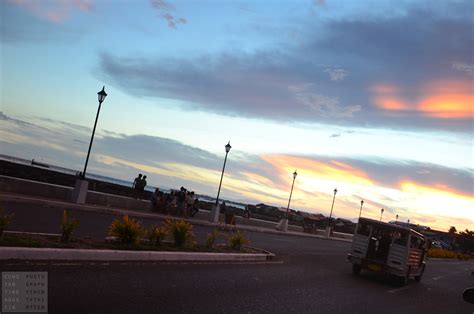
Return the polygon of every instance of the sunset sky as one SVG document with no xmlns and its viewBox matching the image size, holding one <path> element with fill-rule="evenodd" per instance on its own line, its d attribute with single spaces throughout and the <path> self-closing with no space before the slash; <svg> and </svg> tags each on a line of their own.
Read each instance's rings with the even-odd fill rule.
<svg viewBox="0 0 474 314">
<path fill-rule="evenodd" d="M 474 229 L 474 48 L 473 1 L 451 0 L 440 1 L 272 0 L 259 1 L 71 0 L 8 0 L 0 2 L 1 26 L 0 40 L 1 76 L 0 153 L 49 163 L 78 170 L 82 169 L 98 104 L 97 93 L 104 85 L 108 96 L 103 104 L 88 170 L 94 173 L 130 181 L 140 172 L 148 175 L 150 185 L 168 188 L 184 186 L 201 194 L 216 196 L 227 141 L 231 143 L 221 197 L 236 201 L 286 206 L 294 169 L 298 170 L 292 202 L 292 209 L 329 215 L 334 188 L 337 188 L 334 216 L 352 219 L 358 217 L 360 201 L 364 199 L 363 216 L 379 219 L 381 207 L 385 209 L 383 220 L 406 220 L 446 231 L 453 225 L 459 230 Z"/>
</svg>

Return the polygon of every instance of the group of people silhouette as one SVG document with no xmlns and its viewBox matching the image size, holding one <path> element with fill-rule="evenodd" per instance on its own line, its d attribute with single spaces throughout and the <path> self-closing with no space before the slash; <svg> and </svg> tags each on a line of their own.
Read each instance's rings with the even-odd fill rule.
<svg viewBox="0 0 474 314">
<path fill-rule="evenodd" d="M 134 179 L 133 186 L 132 186 L 134 190 L 134 198 L 138 199 L 142 199 L 143 198 L 144 190 L 147 184 L 146 178 L 148 177 L 146 175 L 138 174 L 138 176 Z"/>
<path fill-rule="evenodd" d="M 195 198 L 195 194 L 194 191 L 189 191 L 185 188 L 181 186 L 180 190 L 173 190 L 169 193 L 165 193 L 156 188 L 151 198 L 152 210 L 159 211 L 168 214 L 182 216 L 186 218 L 193 217 L 199 210 L 198 202 L 199 202 L 198 198 Z"/>
</svg>

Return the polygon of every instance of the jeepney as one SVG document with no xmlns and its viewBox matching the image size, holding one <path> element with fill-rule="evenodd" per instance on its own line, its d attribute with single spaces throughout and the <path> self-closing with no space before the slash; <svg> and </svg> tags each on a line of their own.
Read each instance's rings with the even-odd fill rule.
<svg viewBox="0 0 474 314">
<path fill-rule="evenodd" d="M 425 264 L 427 249 L 426 240 L 424 236 L 416 231 L 408 227 L 391 223 L 387 223 L 367 218 L 360 218 L 356 227 L 350 251 L 347 256 L 347 260 L 352 263 L 352 270 L 354 274 L 359 274 L 362 270 L 366 270 L 396 276 L 402 285 L 407 284 L 409 279 L 413 276 L 416 281 L 421 281 L 425 268 Z"/>
</svg>

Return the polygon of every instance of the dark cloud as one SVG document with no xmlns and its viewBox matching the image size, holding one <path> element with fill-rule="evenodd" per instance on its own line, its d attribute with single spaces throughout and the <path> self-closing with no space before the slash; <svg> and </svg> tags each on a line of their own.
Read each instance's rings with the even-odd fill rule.
<svg viewBox="0 0 474 314">
<path fill-rule="evenodd" d="M 204 57 L 194 60 L 147 60 L 115 57 L 106 53 L 101 56 L 101 66 L 104 72 L 117 84 L 127 91 L 136 95 L 173 98 L 187 101 L 190 107 L 199 110 L 205 110 L 227 115 L 263 118 L 278 120 L 289 120 L 312 121 L 320 119 L 349 118 L 361 108 L 357 106 L 342 106 L 337 97 L 327 97 L 322 89 L 309 84 L 287 64 L 287 56 L 276 53 L 260 53 L 255 55 L 232 55 L 224 54 L 217 57 Z M 322 68 L 319 76 L 325 76 Z"/>
<path fill-rule="evenodd" d="M 246 53 L 233 51 L 194 58 L 160 58 L 122 57 L 109 54 L 101 54 L 100 66 L 107 77 L 126 92 L 137 95 L 184 100 L 189 108 L 226 115 L 283 121 L 328 122 L 339 124 L 376 127 L 445 129 L 459 131 L 470 130 L 470 119 L 441 119 L 426 116 L 419 112 L 401 112 L 395 116 L 375 107 L 369 90 L 371 85 L 382 82 L 389 82 L 406 90 L 405 96 L 416 102 L 420 99 L 419 91 L 425 83 L 433 80 L 454 79 L 465 80 L 473 59 L 472 30 L 471 18 L 462 13 L 464 2 L 447 8 L 448 12 L 434 12 L 430 9 L 414 7 L 406 9 L 406 14 L 376 17 L 354 17 L 344 19 L 320 20 L 306 24 L 303 44 L 285 44 L 271 50 Z"/>
<path fill-rule="evenodd" d="M 179 18 L 171 14 L 172 11 L 174 11 L 174 6 L 172 5 L 167 1 L 163 0 L 150 0 L 150 2 L 153 8 L 158 11 L 160 18 L 161 18 L 166 21 L 169 27 L 175 29 L 177 29 L 177 25 L 182 24 L 186 24 L 187 22 L 188 21 L 184 18 L 180 17 Z"/>
</svg>

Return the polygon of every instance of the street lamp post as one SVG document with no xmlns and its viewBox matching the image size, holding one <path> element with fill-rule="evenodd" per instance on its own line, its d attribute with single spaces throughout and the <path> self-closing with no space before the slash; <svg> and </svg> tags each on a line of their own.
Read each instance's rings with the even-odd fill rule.
<svg viewBox="0 0 474 314">
<path fill-rule="evenodd" d="M 99 104 L 95 120 L 90 142 L 83 171 L 77 179 L 75 185 L 72 195 L 73 201 L 77 203 L 84 204 L 86 199 L 88 187 L 88 183 L 85 179 L 86 172 L 92 146 L 96 128 L 101 107 L 102 102 L 104 101 L 107 95 L 105 91 L 105 86 L 103 86 L 102 90 L 98 92 L 98 100 Z"/>
<path fill-rule="evenodd" d="M 225 157 L 222 171 L 219 186 L 215 205 L 211 212 L 211 217 L 210 221 L 213 222 L 218 222 L 219 218 L 219 199 L 222 182 L 226 164 L 227 157 L 230 150 L 232 148 L 229 141 L 227 145 L 225 145 L 225 149 L 226 153 Z"/>
<path fill-rule="evenodd" d="M 384 212 L 384 210 L 382 207 L 381 210 L 380 221 L 382 221 L 382 216 Z"/>
<path fill-rule="evenodd" d="M 90 154 L 91 149 L 93 142 L 94 137 L 98 119 L 100 113 L 101 105 L 107 95 L 105 91 L 105 85 L 102 90 L 97 93 L 98 95 L 98 100 L 99 104 L 97 113 L 90 142 L 87 155 L 85 164 L 84 169 L 82 173 L 82 178 L 85 179 L 86 172 Z"/>
<path fill-rule="evenodd" d="M 297 171 L 295 170 L 293 174 L 293 179 L 291 188 L 290 193 L 289 199 L 286 212 L 286 217 L 281 219 L 276 228 L 281 231 L 287 232 L 288 228 L 289 213 L 289 209 L 292 195 L 293 190 L 296 177 L 297 177 Z"/>
<path fill-rule="evenodd" d="M 361 205 L 360 206 L 359 219 L 361 218 L 362 207 L 364 203 L 364 202 L 362 199 L 360 203 Z"/>
<path fill-rule="evenodd" d="M 333 209 L 335 201 L 335 197 L 337 193 L 337 188 L 335 188 L 333 192 L 334 192 L 332 204 L 330 214 L 329 219 L 326 230 L 326 236 L 329 237 L 331 232 L 331 222 Z"/>
</svg>

